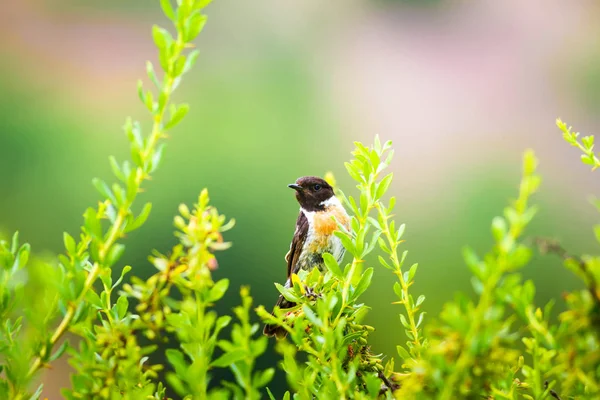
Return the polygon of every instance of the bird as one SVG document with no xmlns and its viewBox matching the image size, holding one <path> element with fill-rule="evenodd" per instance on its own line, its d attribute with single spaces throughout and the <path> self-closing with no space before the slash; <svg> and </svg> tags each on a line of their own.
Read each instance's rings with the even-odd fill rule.
<svg viewBox="0 0 600 400">
<path fill-rule="evenodd" d="M 323 179 L 315 176 L 305 176 L 297 179 L 295 183 L 287 185 L 288 187 L 295 190 L 295 196 L 300 206 L 300 210 L 290 248 L 285 257 L 287 265 L 287 280 L 284 286 L 289 289 L 292 285 L 291 274 L 296 274 L 301 270 L 311 270 L 315 267 L 322 271 L 324 267 L 323 253 L 328 252 L 340 263 L 345 253 L 345 249 L 341 241 L 334 233 L 338 228 L 339 222 L 346 230 L 350 230 L 350 218 L 340 201 L 336 196 L 333 187 Z M 266 324 L 262 332 L 268 336 L 285 337 L 288 333 L 283 327 L 273 324 Z M 289 301 L 280 294 L 275 306 L 281 309 L 286 309 L 294 307 L 295 303 Z"/>
</svg>

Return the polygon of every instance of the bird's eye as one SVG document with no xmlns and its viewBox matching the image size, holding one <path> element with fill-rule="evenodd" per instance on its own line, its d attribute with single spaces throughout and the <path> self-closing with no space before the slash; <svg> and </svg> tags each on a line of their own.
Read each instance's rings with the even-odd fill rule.
<svg viewBox="0 0 600 400">
<path fill-rule="evenodd" d="M 321 189 L 321 185 L 317 184 L 316 183 L 313 187 L 314 192 L 315 191 L 319 191 Z"/>
</svg>

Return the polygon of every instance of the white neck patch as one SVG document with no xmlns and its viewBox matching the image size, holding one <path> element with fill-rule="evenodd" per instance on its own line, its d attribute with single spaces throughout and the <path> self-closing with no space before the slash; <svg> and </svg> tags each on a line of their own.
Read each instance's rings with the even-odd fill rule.
<svg viewBox="0 0 600 400">
<path fill-rule="evenodd" d="M 315 212 L 313 211 L 307 211 L 301 207 L 300 206 L 300 211 L 304 214 L 310 224 L 312 224 L 314 217 Z"/>
<path fill-rule="evenodd" d="M 334 195 L 332 196 L 326 200 L 321 202 L 320 205 L 324 206 L 325 209 L 334 208 L 339 207 L 340 209 L 345 210 L 344 209 L 339 199 Z M 316 211 L 308 211 L 304 209 L 301 206 L 300 210 L 305 216 L 311 225 L 314 218 Z"/>
<path fill-rule="evenodd" d="M 342 207 L 342 205 L 339 199 L 334 195 L 328 199 L 320 203 L 320 205 L 324 206 L 325 208 L 334 207 Z"/>
</svg>

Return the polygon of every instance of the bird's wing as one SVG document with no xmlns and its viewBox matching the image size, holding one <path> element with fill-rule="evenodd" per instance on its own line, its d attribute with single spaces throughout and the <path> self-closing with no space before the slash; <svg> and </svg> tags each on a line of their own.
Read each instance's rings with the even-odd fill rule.
<svg viewBox="0 0 600 400">
<path fill-rule="evenodd" d="M 285 259 L 287 263 L 287 278 L 289 279 L 292 273 L 297 273 L 296 265 L 302 251 L 308 233 L 309 225 L 308 220 L 302 211 L 300 211 L 296 224 L 296 229 L 291 243 L 289 252 L 286 254 Z"/>
</svg>

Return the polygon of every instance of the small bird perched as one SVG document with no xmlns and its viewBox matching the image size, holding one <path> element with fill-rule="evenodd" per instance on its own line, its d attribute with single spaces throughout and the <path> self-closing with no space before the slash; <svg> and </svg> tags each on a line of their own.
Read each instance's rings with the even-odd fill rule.
<svg viewBox="0 0 600 400">
<path fill-rule="evenodd" d="M 289 251 L 285 257 L 287 264 L 287 280 L 284 287 L 288 288 L 292 286 L 291 279 L 292 274 L 297 274 L 301 269 L 310 270 L 315 267 L 322 271 L 324 265 L 322 254 L 326 252 L 331 253 L 338 262 L 342 260 L 345 250 L 340 239 L 332 233 L 338 229 L 337 222 L 349 229 L 350 218 L 339 200 L 335 195 L 332 187 L 323 179 L 311 176 L 298 178 L 296 182 L 287 186 L 296 191 L 296 198 L 300 205 L 300 212 L 296 222 L 296 227 Z M 285 337 L 287 333 L 285 329 L 276 325 L 266 324 L 262 333 L 269 336 Z M 295 303 L 290 302 L 280 295 L 276 305 L 282 309 L 294 307 Z"/>
</svg>

